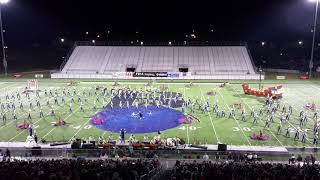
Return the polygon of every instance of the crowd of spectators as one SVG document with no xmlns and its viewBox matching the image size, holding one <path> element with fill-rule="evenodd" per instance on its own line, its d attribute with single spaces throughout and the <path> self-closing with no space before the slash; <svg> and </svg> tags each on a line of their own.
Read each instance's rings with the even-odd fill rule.
<svg viewBox="0 0 320 180">
<path fill-rule="evenodd" d="M 232 162 L 234 161 L 218 162 L 204 161 L 200 163 L 195 162 L 183 162 L 177 161 L 170 177 L 170 180 L 191 180 L 220 179 L 224 179 L 255 180 L 263 179 L 272 180 L 283 180 L 292 179 L 296 180 L 301 179 L 315 180 L 320 179 L 320 166 L 315 164 L 305 164 L 301 166 L 299 165 L 277 164 L 266 163 L 258 162 Z"/>
<path fill-rule="evenodd" d="M 133 180 L 138 179 L 144 174 L 146 174 L 156 168 L 161 164 L 156 160 L 114 160 L 110 159 L 106 160 L 93 160 L 65 159 L 63 160 L 45 160 L 23 161 L 4 161 L 0 162 L 0 180 L 101 180 L 109 179 L 112 180 Z"/>
</svg>

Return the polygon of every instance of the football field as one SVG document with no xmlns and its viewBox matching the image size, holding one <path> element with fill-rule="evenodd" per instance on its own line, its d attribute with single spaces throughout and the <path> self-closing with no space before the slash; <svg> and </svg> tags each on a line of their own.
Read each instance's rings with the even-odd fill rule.
<svg viewBox="0 0 320 180">
<path fill-rule="evenodd" d="M 270 124 L 270 128 L 265 129 L 264 127 L 267 116 L 265 110 L 263 116 L 258 118 L 258 123 L 254 124 L 249 112 L 253 110 L 258 113 L 265 104 L 265 98 L 244 95 L 242 88 L 241 83 L 231 83 L 223 87 L 219 87 L 219 84 L 209 83 L 195 83 L 191 86 L 181 83 L 155 83 L 149 86 L 144 85 L 147 83 L 120 82 L 118 86 L 113 86 L 112 82 L 108 83 L 104 82 L 80 82 L 74 86 L 67 86 L 66 81 L 42 80 L 39 82 L 40 94 L 39 100 L 45 116 L 42 118 L 39 117 L 40 108 L 36 106 L 36 93 L 30 93 L 30 100 L 22 93 L 27 82 L 4 81 L 0 82 L 0 96 L 5 108 L 1 108 L 0 123 L 0 141 L 5 142 L 24 142 L 28 134 L 28 129 L 18 129 L 17 125 L 24 123 L 32 124 L 35 131 L 39 139 L 43 139 L 49 142 L 54 142 L 69 141 L 72 137 L 83 138 L 93 137 L 97 140 L 99 136 L 105 139 L 112 135 L 113 139 L 118 139 L 119 133 L 101 129 L 96 127 L 90 120 L 96 113 L 103 111 L 102 107 L 105 102 L 110 104 L 111 96 L 105 96 L 103 100 L 96 101 L 97 96 L 100 96 L 101 89 L 107 88 L 107 90 L 128 88 L 140 91 L 157 90 L 164 89 L 169 92 L 173 92 L 181 94 L 180 99 L 191 99 L 193 102 L 197 100 L 200 104 L 209 103 L 208 111 L 203 112 L 196 106 L 194 114 L 190 112 L 190 108 L 186 108 L 184 114 L 191 114 L 196 119 L 192 123 L 186 124 L 182 123 L 174 127 L 161 131 L 161 139 L 177 137 L 183 140 L 187 144 L 215 144 L 222 143 L 230 145 L 263 146 L 312 146 L 314 120 L 312 119 L 314 111 L 305 109 L 304 106 L 309 103 L 314 103 L 320 107 L 320 84 L 316 82 L 306 81 L 302 83 L 298 81 L 288 82 L 284 84 L 284 96 L 279 102 L 282 107 L 291 105 L 293 108 L 293 113 L 289 121 L 284 124 L 280 135 L 277 131 L 281 114 L 280 112 L 275 113 L 274 122 Z M 298 140 L 294 140 L 295 131 L 299 126 L 299 112 L 305 110 L 310 120 L 300 129 L 307 131 L 307 139 L 305 143 L 301 143 L 301 136 Z M 270 138 L 267 141 L 252 140 L 250 136 L 254 133 L 259 134 L 260 130 Z M 137 133 L 133 135 L 140 141 L 147 135 L 150 139 L 157 135 L 157 131 L 145 133 Z M 226 117 L 217 117 L 212 107 L 217 102 L 220 111 L 226 111 Z M 65 120 L 66 125 L 62 126 L 54 126 L 51 124 L 59 119 Z M 13 109 L 6 106 L 13 103 L 16 107 L 17 121 L 13 119 Z M 20 102 L 15 98 L 11 98 L 19 92 L 21 95 L 21 102 L 23 105 L 23 109 L 20 108 Z M 280 82 L 265 81 L 263 86 L 266 87 L 278 84 Z M 244 108 L 246 112 L 246 121 L 241 121 L 241 110 Z M 236 116 L 229 119 L 229 111 L 235 107 Z M 58 104 L 54 103 L 55 95 L 49 95 L 50 89 L 53 94 L 57 93 Z M 83 105 L 83 110 L 82 112 L 77 98 L 80 97 Z M 285 136 L 287 129 L 290 125 L 290 137 Z M 69 111 L 72 97 L 75 99 L 72 105 L 72 112 Z M 164 126 L 160 123 L 155 123 L 147 126 Z M 175 111 L 182 111 L 182 107 L 176 107 Z M 253 87 L 257 88 L 259 84 L 249 84 Z M 3 115 L 5 112 L 7 120 L 3 121 Z M 62 90 L 71 92 L 65 95 Z M 53 108 L 55 115 L 50 115 Z M 94 95 L 98 87 L 98 95 Z M 28 119 L 29 111 L 32 118 Z M 60 100 L 65 98 L 65 104 Z M 237 105 L 243 106 L 238 110 Z M 128 132 L 126 138 L 130 137 Z M 8 94 L 9 99 L 5 100 Z M 30 102 L 33 104 L 30 109 Z M 87 99 L 85 103 L 83 102 L 85 98 Z M 46 104 L 48 100 L 50 105 Z M 94 108 L 96 103 L 97 109 Z M 134 106 L 134 103 L 129 105 Z"/>
</svg>

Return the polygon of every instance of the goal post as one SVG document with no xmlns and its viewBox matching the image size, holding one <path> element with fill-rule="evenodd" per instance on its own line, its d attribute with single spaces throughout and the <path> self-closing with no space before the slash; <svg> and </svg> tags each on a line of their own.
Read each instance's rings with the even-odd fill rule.
<svg viewBox="0 0 320 180">
<path fill-rule="evenodd" d="M 37 91 L 39 88 L 38 80 L 36 79 L 30 79 L 32 80 L 27 80 L 27 90 L 30 91 Z"/>
</svg>

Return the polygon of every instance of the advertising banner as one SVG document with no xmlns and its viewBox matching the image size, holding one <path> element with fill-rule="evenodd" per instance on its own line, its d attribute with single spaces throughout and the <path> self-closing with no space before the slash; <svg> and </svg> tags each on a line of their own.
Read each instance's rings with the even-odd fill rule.
<svg viewBox="0 0 320 180">
<path fill-rule="evenodd" d="M 134 72 L 133 77 L 168 77 L 168 73 L 166 72 Z"/>
<path fill-rule="evenodd" d="M 168 72 L 168 77 L 174 78 L 178 78 L 180 74 L 181 73 L 173 72 Z"/>
</svg>

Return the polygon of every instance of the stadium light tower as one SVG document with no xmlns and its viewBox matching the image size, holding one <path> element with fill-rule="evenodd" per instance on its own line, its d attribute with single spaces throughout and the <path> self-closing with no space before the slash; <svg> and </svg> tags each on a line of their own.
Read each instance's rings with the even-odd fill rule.
<svg viewBox="0 0 320 180">
<path fill-rule="evenodd" d="M 262 75 L 262 71 L 261 64 L 258 70 L 259 70 L 259 89 L 261 89 Z"/>
<path fill-rule="evenodd" d="M 5 76 L 7 76 L 7 63 L 5 49 L 4 36 L 3 31 L 4 33 L 2 19 L 1 6 L 4 4 L 6 4 L 10 1 L 8 0 L 0 0 L 0 23 L 1 39 L 2 44 L 3 60 L 3 64 L 5 72 Z"/>
<path fill-rule="evenodd" d="M 314 53 L 315 40 L 316 36 L 316 28 L 317 22 L 318 10 L 319 2 L 320 0 L 308 0 L 311 2 L 316 2 L 314 21 L 313 32 L 312 47 L 311 52 L 311 56 L 309 64 L 309 78 L 313 77 L 312 76 L 313 63 Z"/>
</svg>

